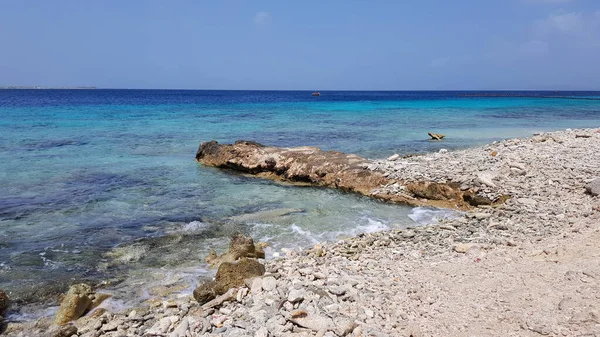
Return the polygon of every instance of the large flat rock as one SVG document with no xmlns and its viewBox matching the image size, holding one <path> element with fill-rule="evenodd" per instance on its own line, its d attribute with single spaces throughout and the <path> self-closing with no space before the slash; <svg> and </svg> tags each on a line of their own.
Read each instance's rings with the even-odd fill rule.
<svg viewBox="0 0 600 337">
<path fill-rule="evenodd" d="M 381 187 L 388 185 L 403 182 L 397 179 L 389 179 L 382 172 L 368 169 L 369 160 L 355 155 L 334 151 L 323 151 L 316 147 L 307 147 L 287 148 L 271 147 L 249 141 L 238 141 L 234 144 L 220 144 L 214 140 L 201 143 L 196 155 L 196 160 L 204 165 L 235 170 L 239 172 L 273 180 L 289 182 L 294 184 L 327 187 L 358 193 L 379 199 L 416 206 L 428 206 L 464 209 L 470 207 L 463 197 L 471 191 L 462 191 L 456 185 L 427 182 L 423 182 L 416 184 L 410 184 L 405 195 L 393 194 L 381 192 Z"/>
</svg>

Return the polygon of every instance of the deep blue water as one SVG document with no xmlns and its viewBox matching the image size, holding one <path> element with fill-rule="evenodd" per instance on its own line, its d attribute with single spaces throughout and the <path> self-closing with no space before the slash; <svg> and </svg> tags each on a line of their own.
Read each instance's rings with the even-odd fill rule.
<svg viewBox="0 0 600 337">
<path fill-rule="evenodd" d="M 200 265 L 208 248 L 227 244 L 222 238 L 234 231 L 242 231 L 269 242 L 275 250 L 283 246 L 308 245 L 317 241 L 334 239 L 339 235 L 411 224 L 411 208 L 379 203 L 360 197 L 329 190 L 289 187 L 203 167 L 193 161 L 199 142 L 215 139 L 222 143 L 245 139 L 278 146 L 312 145 L 374 158 L 407 153 L 462 148 L 486 143 L 497 139 L 530 135 L 534 132 L 569 128 L 600 126 L 600 101 L 568 99 L 461 97 L 459 92 L 322 92 L 322 97 L 312 97 L 307 91 L 172 91 L 150 90 L 0 90 L 0 213 L 0 288 L 13 290 L 24 285 L 34 287 L 49 279 L 103 278 L 110 274 L 129 272 L 127 268 L 113 267 L 105 253 L 118 245 L 127 245 L 142 237 L 158 237 L 192 227 L 210 228 L 195 243 L 196 250 L 188 251 L 185 263 Z M 288 216 L 259 217 L 242 224 L 228 225 L 227 217 L 282 208 L 301 209 Z M 561 96 L 598 98 L 599 92 L 560 92 Z M 427 131 L 447 134 L 443 142 L 428 142 Z M 174 263 L 153 258 L 153 267 Z M 553 95 L 549 92 L 524 92 L 524 94 Z"/>
</svg>

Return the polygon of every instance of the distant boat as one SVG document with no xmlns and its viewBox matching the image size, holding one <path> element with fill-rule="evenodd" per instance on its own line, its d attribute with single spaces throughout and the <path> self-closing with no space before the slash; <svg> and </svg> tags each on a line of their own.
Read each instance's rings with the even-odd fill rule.
<svg viewBox="0 0 600 337">
<path fill-rule="evenodd" d="M 318 92 L 314 92 L 313 91 L 312 96 L 320 96 L 321 94 L 321 93 L 317 91 Z"/>
</svg>

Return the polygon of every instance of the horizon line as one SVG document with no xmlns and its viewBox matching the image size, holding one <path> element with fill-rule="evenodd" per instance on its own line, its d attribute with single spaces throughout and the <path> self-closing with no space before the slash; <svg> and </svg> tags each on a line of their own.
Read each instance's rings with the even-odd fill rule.
<svg viewBox="0 0 600 337">
<path fill-rule="evenodd" d="M 189 88 L 133 88 L 111 87 L 79 86 L 12 86 L 0 86 L 0 90 L 151 90 L 174 91 L 266 91 L 272 91 L 291 92 L 295 91 L 320 92 L 401 92 L 440 91 L 454 92 L 467 91 L 547 91 L 551 92 L 558 91 L 577 91 L 600 92 L 600 89 L 321 89 L 317 90 L 305 89 L 211 89 Z"/>
</svg>

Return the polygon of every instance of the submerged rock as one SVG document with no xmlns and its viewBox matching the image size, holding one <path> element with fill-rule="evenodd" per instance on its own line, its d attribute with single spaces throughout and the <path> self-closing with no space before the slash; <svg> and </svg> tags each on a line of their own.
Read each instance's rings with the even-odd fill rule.
<svg viewBox="0 0 600 337">
<path fill-rule="evenodd" d="M 428 134 L 431 138 L 431 140 L 440 140 L 444 138 L 446 136 L 443 134 L 438 134 L 429 132 Z"/>
</svg>

